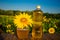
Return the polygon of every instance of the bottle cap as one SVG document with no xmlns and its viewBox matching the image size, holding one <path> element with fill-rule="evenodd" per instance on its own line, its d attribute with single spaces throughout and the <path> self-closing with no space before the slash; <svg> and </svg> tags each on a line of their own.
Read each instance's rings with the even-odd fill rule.
<svg viewBox="0 0 60 40">
<path fill-rule="evenodd" d="M 39 5 L 35 8 L 40 9 L 40 5 Z"/>
</svg>

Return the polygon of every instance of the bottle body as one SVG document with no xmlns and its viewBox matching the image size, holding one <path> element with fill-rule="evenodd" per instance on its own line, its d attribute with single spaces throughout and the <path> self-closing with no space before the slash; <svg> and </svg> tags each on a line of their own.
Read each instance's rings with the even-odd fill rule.
<svg viewBox="0 0 60 40">
<path fill-rule="evenodd" d="M 43 34 L 42 30 L 42 26 L 43 14 L 40 10 L 37 10 L 33 12 L 33 24 L 32 35 L 33 38 L 42 38 L 42 32 Z"/>
</svg>

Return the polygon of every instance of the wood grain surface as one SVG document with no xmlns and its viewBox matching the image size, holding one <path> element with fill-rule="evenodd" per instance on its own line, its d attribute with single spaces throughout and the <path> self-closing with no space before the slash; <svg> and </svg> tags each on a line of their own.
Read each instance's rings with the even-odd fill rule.
<svg viewBox="0 0 60 40">
<path fill-rule="evenodd" d="M 33 40 L 31 34 L 30 34 L 28 39 L 18 39 L 16 35 L 11 34 L 7 34 L 3 33 L 1 34 L 0 35 L 0 40 Z M 56 33 L 52 35 L 47 33 L 44 33 L 43 36 L 44 37 L 40 40 L 60 40 L 60 33 Z M 41 39 L 37 39 L 35 40 L 39 40 Z"/>
</svg>

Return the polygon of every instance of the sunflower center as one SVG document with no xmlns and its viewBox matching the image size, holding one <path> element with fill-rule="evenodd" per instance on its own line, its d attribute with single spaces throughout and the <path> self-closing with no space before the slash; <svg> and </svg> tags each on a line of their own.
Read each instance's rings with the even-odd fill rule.
<svg viewBox="0 0 60 40">
<path fill-rule="evenodd" d="M 50 30 L 50 32 L 53 32 L 53 30 Z"/>
<path fill-rule="evenodd" d="M 21 18 L 21 20 L 20 21 L 24 23 L 28 21 L 27 20 L 26 18 Z"/>
</svg>

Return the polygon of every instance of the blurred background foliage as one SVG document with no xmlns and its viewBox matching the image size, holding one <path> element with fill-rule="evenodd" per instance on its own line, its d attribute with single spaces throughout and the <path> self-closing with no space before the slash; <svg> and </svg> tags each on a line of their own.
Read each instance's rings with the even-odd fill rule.
<svg viewBox="0 0 60 40">
<path fill-rule="evenodd" d="M 13 35 L 16 31 L 16 27 L 13 22 L 14 17 L 15 15 L 19 15 L 20 11 L 22 14 L 24 12 L 29 14 L 30 15 L 34 14 L 33 13 L 33 11 L 25 11 L 13 10 L 4 10 L 0 9 L 0 29 L 4 31 L 2 32 L 8 33 L 12 33 Z M 60 33 L 60 13 L 47 13 L 49 12 L 45 13 L 44 12 L 43 16 L 46 16 L 46 21 L 43 21 L 43 25 L 42 23 L 43 27 L 43 31 L 44 33 L 48 33 L 48 29 L 51 27 L 54 27 L 56 31 L 56 33 Z M 30 26 L 30 31 L 31 33 L 32 29 Z M 11 27 L 8 26 L 11 25 Z"/>
</svg>

